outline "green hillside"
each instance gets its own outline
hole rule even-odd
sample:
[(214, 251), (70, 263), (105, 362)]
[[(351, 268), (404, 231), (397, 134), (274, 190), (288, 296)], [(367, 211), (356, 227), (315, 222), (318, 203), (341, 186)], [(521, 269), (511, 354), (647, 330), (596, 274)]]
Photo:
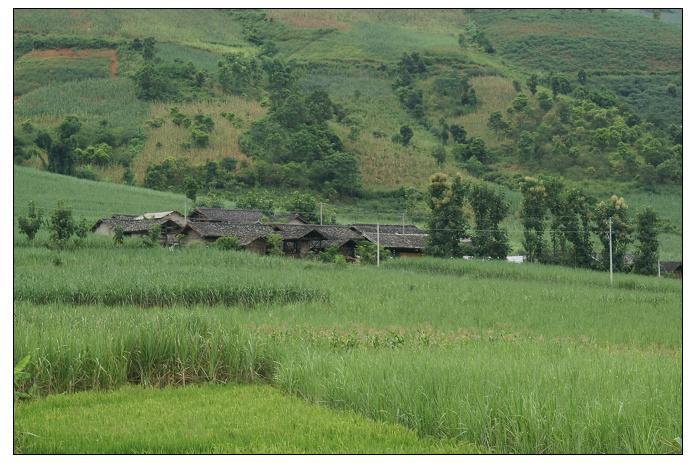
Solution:
[[(15, 162), (42, 169), (49, 168), (85, 178), (183, 192), (183, 178), (193, 177), (201, 194), (214, 193), (233, 203), (250, 190), (280, 197), (291, 190), (307, 191), (351, 214), (401, 219), (404, 187), (425, 191), (430, 176), (437, 171), (479, 178), (503, 188), (512, 204), (510, 223), (517, 224), (518, 184), (525, 175), (556, 175), (600, 200), (614, 194), (626, 197), (634, 212), (654, 202), (668, 222), (663, 240), (670, 257), (680, 257), (682, 157), (682, 29), (678, 10), (662, 11), (659, 19), (642, 11), (591, 10), (14, 10), (14, 108)], [(305, 95), (327, 92), (327, 117), (305, 133), (291, 128), (281, 132), (267, 122), (279, 117), (275, 106), (278, 63), (291, 71), (281, 85)], [(69, 116), (76, 116), (81, 124), (74, 137), (80, 150), (100, 150), (101, 157), (87, 154), (68, 166), (55, 166), (35, 139), (44, 131), (56, 138), (57, 127)], [(484, 152), (470, 151), (471, 140), (484, 142)], [(502, 129), (490, 125), (490, 115), (499, 112)], [(403, 127), (412, 129), (412, 138), (404, 142), (399, 136)], [(520, 232), (510, 229), (514, 249), (520, 246)], [(532, 90), (528, 82), (535, 75), (538, 83)], [(432, 154), (443, 149), (441, 163)], [(200, 132), (203, 119), (211, 122)], [(422, 199), (416, 209), (427, 209)], [(459, 127), (465, 137), (453, 135)]]

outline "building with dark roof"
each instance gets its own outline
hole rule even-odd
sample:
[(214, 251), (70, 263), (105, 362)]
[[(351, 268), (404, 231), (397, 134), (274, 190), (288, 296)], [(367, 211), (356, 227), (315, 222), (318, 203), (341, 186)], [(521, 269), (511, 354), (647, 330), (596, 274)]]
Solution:
[(377, 228), (376, 224), (354, 224), (351, 228), (355, 231), (360, 233), (363, 238), (375, 244), (380, 243), (378, 244), (392, 253), (396, 257), (416, 257), (424, 255), (424, 251), (427, 244), (428, 234), (423, 230), (412, 224), (400, 225), (393, 224), (379, 225), (379, 235), (377, 241)]
[(238, 209), (208, 208), (200, 207), (193, 210), (188, 217), (189, 221), (201, 222), (206, 221), (237, 223), (260, 223), (264, 216), (263, 212), (259, 210), (247, 209)]
[(188, 244), (196, 242), (213, 242), (222, 237), (235, 237), (243, 248), (261, 254), (265, 254), (267, 249), (267, 238), (274, 230), (272, 226), (254, 223), (208, 222), (197, 222), (191, 221), (183, 228), (182, 232), (185, 236), (181, 240), (181, 244)]

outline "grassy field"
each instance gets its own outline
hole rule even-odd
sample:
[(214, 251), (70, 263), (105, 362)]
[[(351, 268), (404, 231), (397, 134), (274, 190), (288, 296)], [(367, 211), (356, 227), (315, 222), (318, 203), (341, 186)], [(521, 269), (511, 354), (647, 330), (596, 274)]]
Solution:
[(72, 53), (64, 55), (59, 53), (47, 56), (36, 53), (30, 53), (16, 60), (14, 64), (14, 95), (19, 96), (46, 85), (90, 78), (105, 78), (110, 76), (110, 67), (115, 51), (99, 50), (86, 53)]
[(477, 453), (475, 447), (451, 440), (422, 438), (404, 427), (366, 419), (353, 412), (337, 412), (287, 396), (268, 386), (205, 386), (174, 389), (126, 387), (107, 394), (90, 392), (66, 396), (54, 396), (17, 406), (15, 452), (24, 454), (47, 453), (117, 453), (122, 454), (183, 453)]
[(629, 69), (633, 71), (678, 70), (682, 69), (682, 49), (681, 24), (672, 24), (637, 15), (629, 15), (611, 10), (574, 10), (568, 9), (542, 10), (478, 10), (471, 15), (472, 19), (482, 26), (505, 60), (517, 66), (532, 70), (576, 72), (580, 69), (613, 72), (620, 72)]
[[(383, 423), (405, 426), (432, 443), (403, 444), (403, 449), (438, 448), (444, 451), (526, 453), (606, 452), (679, 453), (677, 438), (682, 435), (681, 398), (681, 282), (619, 274), (612, 288), (605, 273), (535, 265), (429, 259), (386, 261), (381, 268), (348, 265), (342, 266), (193, 247), (173, 252), (163, 248), (145, 249), (133, 238), (117, 249), (108, 237), (89, 237), (81, 248), (56, 252), (44, 246), (47, 236), (43, 230), (32, 246), (16, 234), (14, 261), (14, 362), (29, 354), (28, 378), (18, 386), (38, 398), (18, 405), (18, 451), (162, 451), (175, 448), (180, 452), (291, 449), (308, 452), (315, 448), (289, 437), (282, 448), (266, 433), (251, 445), (203, 433), (179, 442), (169, 438), (183, 432), (180, 426), (140, 441), (114, 424), (129, 412), (129, 397), (144, 394), (189, 406), (193, 392), (124, 390), (114, 393), (92, 392), (81, 415), (65, 414), (87, 429), (99, 415), (105, 424), (102, 438), (67, 442), (56, 426), (47, 432), (42, 418), (63, 404), (69, 409), (81, 396), (53, 397), (55, 393), (117, 390), (130, 384), (162, 387), (209, 383), (264, 383), (310, 402), (349, 412)], [(57, 197), (68, 199), (76, 211), (135, 212), (153, 208), (163, 209), (181, 197), (136, 188), (84, 181), (16, 167), (16, 206), (33, 197), (41, 206), (50, 207)], [(373, 448), (370, 443), (354, 444), (347, 437), (344, 444), (354, 451)], [(51, 436), (43, 441), (23, 432)], [(38, 194), (37, 182), (47, 186), (43, 195)], [(202, 397), (214, 390), (196, 389)], [(277, 433), (291, 431), (279, 423)]]

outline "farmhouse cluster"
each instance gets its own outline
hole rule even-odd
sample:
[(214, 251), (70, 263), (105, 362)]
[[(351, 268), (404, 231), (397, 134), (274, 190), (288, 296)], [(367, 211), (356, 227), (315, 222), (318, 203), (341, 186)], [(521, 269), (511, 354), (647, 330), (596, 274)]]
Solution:
[(413, 257), (422, 256), (429, 236), (415, 225), (379, 225), (378, 230), (376, 224), (326, 225), (311, 224), (299, 214), (267, 217), (262, 211), (246, 209), (195, 208), (187, 217), (176, 211), (152, 212), (137, 216), (120, 214), (98, 220), (91, 229), (93, 233), (101, 235), (113, 235), (117, 227), (121, 227), (125, 236), (143, 236), (149, 234), (153, 227), (160, 226), (160, 243), (165, 246), (195, 243), (211, 243), (222, 237), (235, 237), (242, 248), (264, 255), (268, 249), (270, 235), (279, 235), (282, 239), (283, 251), (286, 256), (303, 257), (312, 252), (320, 252), (333, 246), (348, 259), (354, 259), (357, 243), (365, 240), (379, 245), (396, 257)]

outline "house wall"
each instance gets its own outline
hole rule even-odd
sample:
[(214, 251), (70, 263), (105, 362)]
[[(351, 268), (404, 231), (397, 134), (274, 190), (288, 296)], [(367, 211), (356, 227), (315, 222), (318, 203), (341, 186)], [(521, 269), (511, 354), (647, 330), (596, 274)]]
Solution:
[(253, 252), (258, 254), (265, 255), (267, 251), (267, 242), (264, 238), (259, 238), (245, 246), (244, 247), (245, 250)]
[(97, 235), (104, 235), (109, 236), (114, 234), (114, 229), (111, 225), (103, 223), (101, 223), (94, 231), (93, 233)]
[(396, 249), (398, 250), (394, 250), (395, 254), (396, 257), (407, 258), (423, 257), (424, 253), (420, 251), (410, 250), (400, 250)]

